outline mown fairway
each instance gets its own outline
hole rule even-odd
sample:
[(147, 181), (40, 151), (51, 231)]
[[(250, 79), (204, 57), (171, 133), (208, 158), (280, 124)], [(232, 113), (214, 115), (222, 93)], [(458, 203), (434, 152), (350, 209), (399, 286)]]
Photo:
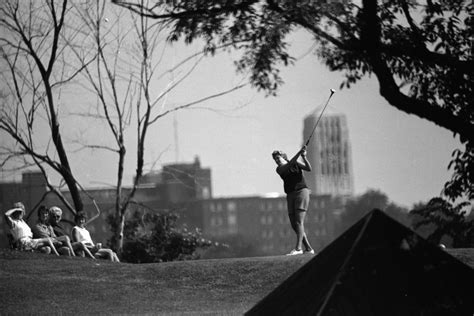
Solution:
[[(0, 315), (51, 314), (59, 315), (76, 314), (137, 314), (170, 315), (241, 315), (312, 258), (308, 255), (289, 257), (285, 256), (192, 261), (134, 265), (125, 263), (115, 264), (103, 260), (95, 261), (84, 258), (68, 258), (42, 254), (28, 253), (0, 249)], [(474, 268), (474, 249), (449, 249), (449, 253)]]
[(241, 315), (310, 259), (310, 255), (291, 257), (286, 256), (192, 261), (135, 265), (126, 263), (114, 264), (102, 260), (94, 261), (83, 258), (67, 258), (41, 254), (13, 252), (6, 250), (0, 250), (0, 314), (117, 314), (208, 315)]

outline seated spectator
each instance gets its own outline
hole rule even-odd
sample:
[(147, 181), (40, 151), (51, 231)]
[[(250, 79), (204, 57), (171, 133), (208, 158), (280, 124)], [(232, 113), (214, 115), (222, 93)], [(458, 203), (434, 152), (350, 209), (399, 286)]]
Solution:
[(22, 208), (16, 208), (8, 210), (4, 215), (7, 223), (10, 229), (10, 233), (13, 241), (19, 250), (37, 250), (43, 247), (48, 246), (53, 253), (59, 256), (59, 254), (56, 249), (51, 238), (39, 238), (33, 239), (33, 234), (29, 226), (23, 219), (26, 211)]
[[(10, 232), (8, 232), (7, 235), (10, 248), (11, 249), (13, 250), (18, 249), (18, 245), (13, 240), (13, 238)], [(35, 250), (43, 253), (50, 254), (51, 252), (51, 248), (48, 246), (42, 246)], [(21, 202), (16, 202), (13, 204), (13, 208), (19, 208), (23, 210), (26, 213), (25, 207), (23, 203)], [(10, 229), (10, 227), (7, 228)]]
[[(10, 248), (11, 250), (17, 249), (17, 246), (13, 239), (13, 237), (10, 231), (10, 225), (9, 227), (8, 222), (6, 219), (5, 223), (7, 224), (8, 233), (7, 231), (7, 236)], [(24, 213), (25, 211), (26, 213), (24, 204), (21, 202), (17, 202), (13, 203), (13, 209), (15, 209), (19, 208), (23, 210)], [(50, 254), (51, 250), (49, 247), (46, 246), (41, 248), (42, 252)]]
[[(62, 211), (58, 206), (53, 206), (49, 208), (49, 224), (53, 231), (53, 234), (58, 238), (63, 237), (69, 237), (66, 231), (60, 223), (62, 218)], [(72, 248), (76, 254), (83, 257), (86, 256), (95, 260), (96, 259), (94, 256), (84, 244), (80, 242), (76, 242), (72, 241), (71, 244)]]
[(101, 243), (94, 244), (94, 243), (89, 232), (85, 227), (86, 222), (87, 218), (84, 212), (79, 212), (75, 218), (76, 226), (72, 230), (72, 237), (73, 241), (77, 241), (83, 243), (95, 256), (97, 258), (110, 260), (114, 262), (120, 262), (120, 261), (116, 253), (110, 249), (106, 248), (102, 248)]
[(37, 213), (38, 215), (38, 221), (36, 225), (32, 229), (33, 234), (33, 238), (51, 238), (58, 251), (62, 255), (75, 256), (69, 237), (65, 236), (57, 237), (54, 232), (48, 221), (49, 217), (49, 211), (45, 206), (41, 205), (38, 209)]

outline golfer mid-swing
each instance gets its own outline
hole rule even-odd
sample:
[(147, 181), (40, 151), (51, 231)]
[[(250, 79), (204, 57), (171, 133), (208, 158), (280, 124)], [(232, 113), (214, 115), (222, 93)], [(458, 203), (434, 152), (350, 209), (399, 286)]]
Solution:
[[(307, 186), (303, 175), (303, 171), (311, 171), (311, 166), (306, 157), (306, 146), (305, 144), (291, 160), (288, 160), (287, 155), (280, 151), (273, 151), (272, 156), (277, 165), (276, 171), (284, 181), (284, 190), (287, 195), (287, 200), (288, 214), (291, 226), (296, 234), (296, 246), (288, 255), (297, 255), (305, 253), (315, 254), (308, 241), (304, 228), (304, 222), (309, 203), (310, 195), (310, 191)], [(303, 163), (299, 162), (298, 159), (301, 156)]]

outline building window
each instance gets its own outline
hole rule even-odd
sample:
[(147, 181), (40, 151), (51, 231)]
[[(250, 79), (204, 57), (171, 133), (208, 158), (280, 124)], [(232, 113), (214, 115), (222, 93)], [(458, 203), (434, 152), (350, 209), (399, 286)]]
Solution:
[(283, 201), (279, 201), (278, 205), (278, 209), (280, 210), (284, 210), (285, 208), (285, 203)]
[(268, 215), (270, 216), (267, 216), (267, 224), (271, 225), (273, 223), (273, 219), (272, 216)]
[(265, 203), (265, 210), (267, 211), (271, 210), (272, 205), (271, 202), (267, 201)]
[(233, 213), (228, 215), (228, 225), (231, 226), (236, 226), (237, 224), (237, 217), (235, 213)]
[(210, 191), (208, 187), (206, 186), (205, 185), (202, 189), (202, 196), (205, 200), (206, 199), (210, 198)]
[(236, 203), (233, 201), (229, 201), (227, 204), (227, 210), (230, 211), (235, 211), (236, 209)]
[(266, 223), (266, 217), (265, 216), (261, 216), (261, 217), (260, 221), (262, 225), (265, 225)]

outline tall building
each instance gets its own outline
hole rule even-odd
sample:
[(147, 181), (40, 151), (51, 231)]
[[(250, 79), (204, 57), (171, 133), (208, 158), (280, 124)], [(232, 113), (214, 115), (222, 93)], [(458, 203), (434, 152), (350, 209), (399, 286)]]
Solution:
[[(308, 147), (307, 157), (312, 166), (312, 170), (306, 178), (309, 186), (313, 194), (318, 195), (328, 194), (338, 196), (345, 196), (353, 194), (353, 182), (352, 159), (351, 149), (346, 118), (344, 114), (336, 113), (327, 108), (320, 120)], [(319, 108), (304, 118), (303, 139), (306, 141), (310, 135), (323, 109)]]

